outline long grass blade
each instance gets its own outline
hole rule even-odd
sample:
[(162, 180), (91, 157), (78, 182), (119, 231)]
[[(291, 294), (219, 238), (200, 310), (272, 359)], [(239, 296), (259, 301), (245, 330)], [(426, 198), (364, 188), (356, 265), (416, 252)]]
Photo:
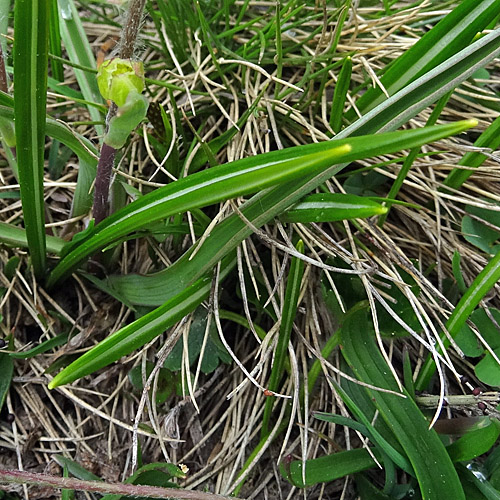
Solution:
[(16, 75), (14, 90), (15, 95), (14, 106), (18, 168), (25, 227), (30, 253), (35, 274), (40, 277), (44, 274), (46, 263), (46, 251), (43, 176), (44, 168), (45, 126), (49, 25), (49, 0), (21, 0), (15, 2), (14, 37), (14, 71)]

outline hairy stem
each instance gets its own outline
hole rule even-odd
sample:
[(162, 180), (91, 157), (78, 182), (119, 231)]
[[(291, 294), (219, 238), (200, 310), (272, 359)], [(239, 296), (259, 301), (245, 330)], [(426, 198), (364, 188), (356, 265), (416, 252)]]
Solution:
[(94, 196), (93, 213), (95, 220), (95, 224), (97, 224), (106, 218), (108, 210), (108, 201), (110, 182), (116, 151), (113, 147), (103, 143), (101, 150), (97, 169), (95, 186), (94, 191)]
[[(197, 500), (229, 500), (228, 497), (216, 494), (171, 488), (166, 488), (151, 486), (79, 480), (75, 478), (61, 477), (24, 471), (12, 470), (4, 470), (0, 469), (0, 483), (12, 483), (45, 486), (56, 488), (68, 489), (101, 493), (106, 494), (118, 494), (137, 497), (146, 497), (164, 499)], [(239, 500), (232, 497), (231, 500)]]
[[(107, 216), (109, 192), (111, 176), (116, 150), (104, 143), (102, 147), (97, 170), (93, 206), (93, 212), (96, 225), (100, 222)], [(119, 57), (123, 59), (131, 59), (133, 55), (134, 50), (146, 1), (144, 0), (131, 0), (125, 24), (122, 31), (121, 35)], [(113, 103), (110, 107), (106, 120), (108, 124), (115, 115), (117, 111), (117, 106)]]

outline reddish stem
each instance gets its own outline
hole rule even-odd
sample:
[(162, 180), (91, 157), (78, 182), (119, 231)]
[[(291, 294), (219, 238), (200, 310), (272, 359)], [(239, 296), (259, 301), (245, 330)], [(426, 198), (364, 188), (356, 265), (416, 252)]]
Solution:
[(116, 151), (113, 147), (103, 143), (100, 154), (97, 170), (94, 191), (93, 213), (96, 225), (108, 216), (108, 200), (111, 177)]
[(29, 484), (74, 490), (87, 491), (109, 494), (118, 494), (139, 497), (147, 497), (163, 499), (196, 500), (239, 500), (234, 497), (231, 498), (217, 494), (172, 488), (164, 488), (152, 486), (139, 485), (80, 480), (75, 478), (61, 477), (24, 471), (12, 470), (4, 470), (0, 469), (0, 483), (8, 483)]

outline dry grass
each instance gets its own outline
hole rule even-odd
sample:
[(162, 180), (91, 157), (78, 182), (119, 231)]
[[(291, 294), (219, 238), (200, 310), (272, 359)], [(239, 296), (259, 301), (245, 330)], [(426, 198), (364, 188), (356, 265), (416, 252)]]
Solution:
[[(143, 399), (127, 380), (130, 369), (148, 360), (155, 362), (166, 335), (113, 366), (70, 386), (48, 391), (46, 368), (64, 356), (77, 355), (133, 318), (130, 310), (80, 279), (68, 282), (49, 296), (26, 272), (28, 256), (24, 251), (0, 248), (1, 286), (7, 289), (1, 299), (3, 337), (13, 332), (17, 350), (23, 350), (71, 328), (71, 342), (56, 353), (16, 361), (15, 375), (0, 426), (0, 466), (61, 475), (54, 455), (66, 455), (106, 481), (121, 481), (130, 475), (136, 429), (144, 462), (167, 461), (186, 464), (191, 471), (183, 486), (228, 494), (238, 482), (237, 475), (257, 441), (266, 397), (236, 365), (223, 365), (210, 375), (200, 374), (192, 390), (195, 399), (174, 397), (158, 407)], [(454, 306), (445, 298), (454, 250), (461, 254), (464, 280), (468, 285), (485, 265), (487, 259), (463, 238), (459, 227), (465, 205), (487, 206), (500, 200), (500, 163), (493, 155), (469, 179), (459, 193), (447, 194), (439, 190), (442, 181), (472, 143), (466, 136), (425, 147), (406, 180), (399, 198), (417, 206), (394, 206), (383, 230), (369, 219), (342, 227), (331, 224), (296, 226), (310, 257), (322, 263), (335, 256), (359, 273), (370, 296), (384, 295), (381, 276), (391, 281), (410, 298), (412, 293), (399, 274), (403, 268), (421, 287), (421, 295), (413, 303), (423, 323), (433, 332)], [(328, 139), (327, 108), (336, 73), (331, 70), (321, 100), (299, 109), (293, 105), (305, 97), (293, 90), (303, 76), (304, 65), (284, 66), (282, 81), (262, 66), (236, 67), (225, 90), (208, 77), (216, 71), (193, 32), (190, 37), (191, 53), (197, 73), (188, 64), (173, 70), (152, 70), (148, 76), (183, 88), (174, 92), (177, 109), (197, 128), (200, 122), (190, 113), (208, 108), (213, 111), (199, 136), (207, 142), (229, 128), (272, 80), (293, 91), (282, 101), (266, 90), (261, 102), (266, 111), (255, 113), (218, 156), (220, 163), (281, 147), (282, 143), (300, 144)], [(348, 479), (301, 493), (282, 480), (276, 463), (280, 452), (311, 458), (359, 443), (357, 435), (310, 417), (310, 410), (346, 413), (328, 378), (337, 378), (340, 365), (337, 353), (326, 362), (319, 353), (334, 326), (318, 287), (322, 266), (306, 264), (301, 304), (292, 337), (293, 349), (290, 380), (283, 392), (297, 398), (295, 389), (314, 358), (322, 359), (322, 376), (308, 407), (293, 415), (290, 433), (270, 444), (251, 470), (241, 496), (250, 499), (321, 499), (354, 498)], [(426, 10), (424, 1), (419, 7), (397, 15), (368, 20), (369, 9), (352, 10), (338, 46), (339, 60), (344, 52), (356, 50), (352, 77), (359, 83), (374, 73), (411, 46), (419, 37), (408, 25), (443, 13)], [(288, 231), (278, 225), (264, 227), (241, 248), (240, 270), (259, 269), (272, 296), (284, 297), (283, 271), (290, 257), (274, 244), (288, 245)], [(162, 159), (137, 135), (128, 147), (116, 175), (141, 191), (164, 183)], [(272, 343), (259, 344), (250, 331), (224, 322), (224, 335), (239, 360), (263, 387), (269, 375)], [(46, 182), (47, 220), (57, 235), (69, 224), (77, 171), (71, 158), (59, 179)], [(172, 243), (126, 242), (120, 263), (121, 273), (148, 272), (154, 266), (150, 255), (167, 265), (176, 257)], [(471, 117), (479, 120), (478, 132), (484, 129), (497, 113), (466, 100), (479, 90), (469, 83), (454, 94), (441, 118), (445, 121)], [(403, 346), (407, 347), (417, 368), (426, 353), (422, 340), (409, 337), (402, 341), (384, 342), (386, 354), (399, 374)], [(52, 114), (63, 108), (61, 119), (68, 122), (88, 120), (85, 110), (51, 94), (48, 101)], [(368, 168), (385, 161), (373, 170), (392, 180), (397, 174), (401, 156), (389, 156), (356, 165)], [(148, 19), (144, 26), (145, 61), (153, 67), (162, 65), (153, 46), (160, 44)], [(311, 56), (327, 52), (332, 42), (332, 28), (328, 27), (302, 47)], [(104, 42), (119, 33), (117, 29), (103, 33), (102, 25), (84, 24), (96, 54)], [(22, 213), (19, 200), (1, 198), (0, 207), (1, 221), (17, 221)], [(18, 188), (7, 164), (0, 169), (0, 194)], [(475, 386), (471, 366), (450, 351), (449, 360), (459, 374), (467, 374)], [(468, 394), (471, 384), (459, 385), (448, 371), (444, 382), (450, 394)], [(150, 91), (173, 117), (173, 106), (164, 89), (152, 85)], [(37, 499), (57, 497), (51, 489), (31, 487), (28, 498)], [(227, 284), (221, 300), (234, 302), (235, 280)], [(297, 29), (282, 34), (299, 42), (308, 32)], [(490, 88), (498, 88), (499, 66), (491, 68)], [(190, 324), (189, 318), (173, 329), (180, 336), (187, 334)], [(289, 399), (278, 399), (276, 412), (283, 418)], [(428, 116), (426, 111), (410, 122), (412, 127), (423, 126)], [(276, 116), (288, 114), (289, 126), (277, 129)], [(92, 126), (80, 125), (76, 130), (95, 140)], [(275, 2), (251, 2), (255, 9), (273, 8)], [(327, 184), (332, 191), (342, 191), (342, 184), (334, 178)], [(460, 406), (453, 414), (468, 414), (480, 411)], [(19, 259), (10, 279), (6, 275), (14, 256)], [(242, 44), (252, 35), (244, 31), (234, 36)], [(67, 67), (65, 83), (75, 83), (72, 69)], [(278, 324), (264, 319), (262, 326), (271, 332)], [(498, 287), (488, 303), (499, 306)], [(314, 80), (304, 92), (313, 98)], [(6, 422), (6, 411), (16, 416), (14, 422)], [(279, 300), (272, 302), (279, 318)], [(323, 271), (334, 283), (336, 274)], [(273, 258), (264, 266), (259, 258)], [(364, 243), (377, 249), (369, 252)]]

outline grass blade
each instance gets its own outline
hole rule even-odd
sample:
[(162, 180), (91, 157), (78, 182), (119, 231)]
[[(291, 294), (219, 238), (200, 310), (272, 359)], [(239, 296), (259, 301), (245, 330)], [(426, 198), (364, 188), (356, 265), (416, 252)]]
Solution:
[[(426, 34), (410, 49), (397, 59), (385, 73), (381, 79), (382, 84), (390, 96), (432, 69), (450, 58), (468, 46), (478, 32), (482, 31), (498, 14), (500, 7), (500, 0), (464, 0), (431, 30)], [(385, 100), (385, 96), (379, 87), (374, 87), (365, 92), (355, 105), (363, 112), (370, 110)], [(353, 121), (356, 115), (352, 109), (346, 116), (349, 121)]]
[[(288, 352), (288, 347), (294, 320), (296, 316), (301, 285), (304, 269), (304, 261), (293, 256), (290, 268), (282, 310), (282, 314), (277, 344), (274, 353), (274, 358), (269, 381), (267, 389), (272, 392), (278, 391), (279, 387), (279, 383), (283, 375), (285, 362)], [(262, 420), (261, 439), (265, 439), (269, 433), (269, 422), (272, 412), (273, 406), (275, 401), (273, 397), (269, 397), (266, 401)], [(298, 252), (303, 253), (304, 245), (301, 239), (296, 246)]]
[(340, 132), (342, 125), (342, 119), (347, 93), (351, 79), (352, 67), (352, 59), (348, 56), (345, 60), (341, 70), (335, 87), (330, 116), (330, 125), (335, 133)]
[[(80, 20), (79, 14), (74, 4), (73, 0), (59, 0), (60, 23), (61, 35), (67, 53), (71, 62), (77, 65), (94, 69), (96, 68), (96, 62), (91, 48)], [(75, 74), (81, 91), (86, 101), (93, 103), (103, 104), (104, 102), (100, 94), (94, 74), (79, 69), (75, 69)], [(98, 122), (102, 121), (103, 117), (99, 110), (94, 107), (89, 105), (87, 108), (92, 120)], [(103, 125), (96, 125), (95, 128), (98, 135), (101, 136), (105, 133)]]
[(34, 271), (37, 276), (42, 276), (45, 270), (46, 260), (46, 253), (43, 176), (44, 168), (45, 127), (48, 51), (49, 19), (49, 0), (20, 0), (15, 3), (14, 71), (16, 75), (14, 109), (16, 129), (17, 156), (25, 227)]
[[(497, 253), (488, 263), (476, 278), (455, 307), (446, 324), (446, 328), (450, 336), (454, 338), (463, 326), (479, 303), (484, 297), (497, 283), (500, 279), (500, 253)], [(427, 387), (436, 368), (435, 362), (429, 355), (421, 371), (419, 372), (415, 386), (416, 390), (422, 390)], [(448, 338), (442, 333), (441, 339), (445, 348), (450, 345)], [(437, 346), (437, 351), (442, 352)]]
[[(473, 168), (477, 168), (486, 160), (487, 156), (477, 152), (467, 152), (458, 164), (461, 166), (471, 167), (471, 169), (456, 168), (452, 170), (445, 180), (444, 185), (454, 189), (459, 189), (462, 184), (473, 174)], [(495, 150), (500, 146), (500, 117), (497, 117), (481, 135), (474, 144), (475, 147), (483, 147)]]
[(369, 217), (386, 213), (388, 209), (380, 204), (368, 198), (354, 195), (337, 193), (319, 193), (308, 196), (302, 201), (293, 206), (280, 216), (280, 221), (298, 223), (317, 222), (327, 222)]

